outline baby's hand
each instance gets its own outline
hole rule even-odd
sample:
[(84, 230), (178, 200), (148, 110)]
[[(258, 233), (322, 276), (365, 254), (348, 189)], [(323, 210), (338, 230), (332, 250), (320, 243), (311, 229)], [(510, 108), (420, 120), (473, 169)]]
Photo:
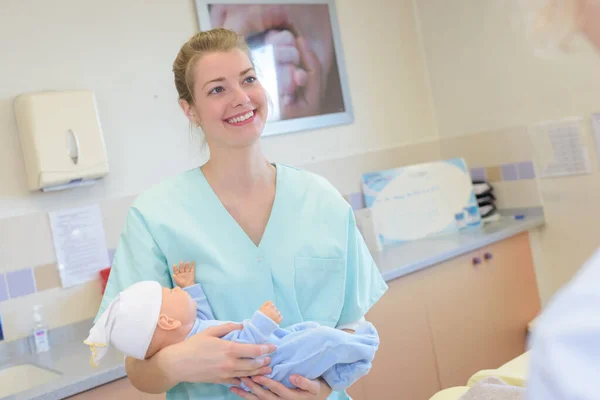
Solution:
[(175, 264), (173, 266), (173, 278), (175, 282), (179, 287), (184, 288), (195, 285), (195, 262), (185, 262), (181, 261), (179, 265)]
[(275, 305), (270, 301), (267, 301), (261, 306), (260, 311), (275, 322), (277, 324), (278, 324), (282, 321), (282, 317), (279, 311)]

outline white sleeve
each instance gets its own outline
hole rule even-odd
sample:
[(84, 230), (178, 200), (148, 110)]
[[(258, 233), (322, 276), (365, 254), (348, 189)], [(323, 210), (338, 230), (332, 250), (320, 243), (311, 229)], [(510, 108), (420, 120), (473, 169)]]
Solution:
[(341, 329), (339, 330), (345, 329), (349, 329), (355, 331), (356, 331), (360, 324), (361, 323), (366, 321), (364, 317), (361, 317), (359, 320), (349, 323), (341, 325), (336, 326), (336, 329)]
[(548, 400), (571, 399), (584, 400), (596, 400), (600, 391), (600, 381), (597, 376), (600, 363), (600, 320), (599, 316), (600, 302), (600, 252), (596, 252), (569, 283), (559, 290), (541, 314), (532, 331), (530, 368), (527, 386), (527, 400), (543, 399)]

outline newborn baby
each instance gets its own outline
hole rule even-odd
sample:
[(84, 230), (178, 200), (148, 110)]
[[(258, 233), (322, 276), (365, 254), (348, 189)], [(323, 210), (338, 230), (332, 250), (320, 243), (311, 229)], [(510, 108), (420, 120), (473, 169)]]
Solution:
[[(164, 347), (178, 343), (209, 327), (230, 322), (215, 320), (207, 298), (200, 284), (195, 283), (195, 263), (180, 263), (180, 267), (174, 266), (173, 279), (178, 286), (172, 289), (163, 287), (157, 282), (151, 281), (138, 282), (121, 292), (111, 303), (92, 328), (89, 337), (83, 342), (91, 347), (92, 361), (93, 366), (105, 355), (109, 343), (128, 356), (138, 359), (149, 358)], [(311, 379), (322, 377), (335, 390), (345, 390), (368, 372), (379, 345), (379, 337), (373, 325), (368, 322), (361, 322), (354, 334), (310, 322), (303, 322), (283, 329), (278, 327), (282, 317), (273, 303), (268, 301), (257, 310), (251, 318), (243, 321), (243, 329), (232, 331), (221, 339), (253, 344), (277, 344), (277, 351), (270, 355), (272, 372), (265, 377), (278, 381), (290, 388), (296, 388), (288, 379), (293, 373)]]

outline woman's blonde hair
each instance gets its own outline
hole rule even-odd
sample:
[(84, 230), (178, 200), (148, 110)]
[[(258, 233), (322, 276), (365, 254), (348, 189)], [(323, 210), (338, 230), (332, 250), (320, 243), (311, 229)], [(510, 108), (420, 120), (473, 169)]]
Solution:
[(173, 64), (173, 69), (175, 85), (180, 99), (186, 101), (190, 104), (194, 104), (194, 94), (193, 89), (195, 84), (193, 71), (196, 63), (202, 56), (208, 53), (238, 49), (247, 54), (252, 63), (252, 60), (248, 46), (245, 41), (244, 37), (231, 30), (221, 28), (218, 28), (207, 31), (203, 31), (196, 34), (189, 39), (181, 48)]

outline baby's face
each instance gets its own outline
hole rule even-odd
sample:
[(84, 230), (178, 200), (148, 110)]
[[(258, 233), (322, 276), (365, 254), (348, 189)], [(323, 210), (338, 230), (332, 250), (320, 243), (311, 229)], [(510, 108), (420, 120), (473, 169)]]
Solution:
[(171, 289), (163, 287), (162, 292), (163, 296), (162, 300), (161, 313), (166, 315), (181, 322), (182, 326), (185, 326), (194, 323), (196, 316), (196, 310), (197, 308), (196, 304), (187, 292), (178, 287)]

